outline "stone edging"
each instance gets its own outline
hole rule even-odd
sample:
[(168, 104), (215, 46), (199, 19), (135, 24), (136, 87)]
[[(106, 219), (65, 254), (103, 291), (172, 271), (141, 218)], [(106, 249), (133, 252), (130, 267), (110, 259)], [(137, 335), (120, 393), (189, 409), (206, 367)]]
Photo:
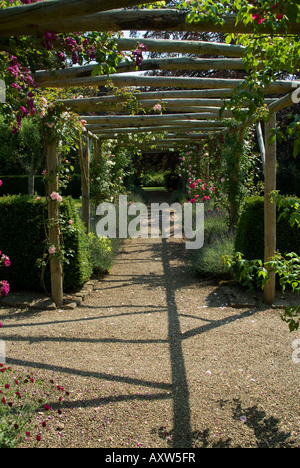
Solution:
[(75, 293), (71, 294), (64, 294), (64, 301), (62, 307), (56, 307), (51, 298), (43, 296), (39, 294), (32, 294), (28, 292), (23, 292), (11, 293), (7, 296), (3, 298), (0, 298), (0, 306), (15, 307), (24, 309), (41, 310), (54, 310), (58, 309), (63, 310), (71, 310), (81, 305), (81, 304), (94, 290), (96, 286), (99, 282), (99, 280), (90, 280), (84, 284), (81, 290)]

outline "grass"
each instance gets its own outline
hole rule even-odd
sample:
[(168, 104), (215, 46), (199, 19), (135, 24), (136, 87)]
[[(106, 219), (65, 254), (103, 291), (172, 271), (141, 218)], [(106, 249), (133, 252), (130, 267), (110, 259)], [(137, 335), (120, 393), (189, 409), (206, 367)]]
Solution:
[(161, 186), (159, 187), (147, 187), (143, 186), (142, 189), (145, 191), (151, 192), (152, 191), (160, 191), (167, 192), (167, 189), (166, 188)]

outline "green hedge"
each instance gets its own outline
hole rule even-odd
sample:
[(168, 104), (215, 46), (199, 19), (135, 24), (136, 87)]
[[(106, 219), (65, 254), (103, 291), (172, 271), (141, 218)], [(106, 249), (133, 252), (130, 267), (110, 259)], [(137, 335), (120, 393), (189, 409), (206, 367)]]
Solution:
[[(41, 277), (41, 269), (37, 265), (37, 259), (42, 258), (45, 246), (45, 221), (47, 217), (47, 208), (45, 199), (38, 201), (36, 197), (20, 196), (5, 196), (0, 198), (0, 250), (11, 258), (11, 268), (0, 268), (0, 279), (8, 279), (12, 291), (19, 289), (38, 291), (42, 289), (40, 281)], [(62, 218), (66, 226), (69, 225), (69, 219), (73, 221), (72, 227), (64, 235), (65, 248), (68, 253), (71, 249), (74, 254), (68, 258), (69, 263), (64, 265), (64, 287), (66, 291), (75, 289), (85, 283), (92, 276), (92, 265), (88, 247), (88, 239), (83, 224), (76, 211), (73, 200), (65, 197), (60, 205)], [(45, 273), (45, 285), (50, 289), (50, 269), (48, 264)]]
[[(9, 176), (0, 176), (0, 180), (2, 180), (3, 184), (1, 190), (1, 194), (10, 195), (28, 195), (28, 175), (11, 175)], [(81, 174), (73, 174), (69, 183), (66, 188), (62, 189), (61, 192), (63, 196), (71, 196), (78, 199), (81, 195)], [(35, 193), (41, 196), (45, 196), (45, 186), (43, 180), (43, 176), (35, 176)]]
[[(252, 196), (245, 200), (237, 228), (235, 244), (235, 251), (243, 254), (245, 259), (250, 260), (259, 259), (264, 260), (264, 197)], [(283, 254), (291, 252), (294, 252), (300, 255), (300, 230), (296, 227), (291, 227), (287, 219), (282, 218), (281, 220), (277, 222), (277, 250)], [(278, 218), (280, 213), (278, 208)]]

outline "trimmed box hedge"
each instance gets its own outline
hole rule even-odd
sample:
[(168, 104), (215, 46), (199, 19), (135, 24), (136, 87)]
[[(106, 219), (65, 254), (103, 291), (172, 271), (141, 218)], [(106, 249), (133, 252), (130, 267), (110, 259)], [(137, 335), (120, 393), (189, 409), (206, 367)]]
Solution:
[[(11, 258), (11, 268), (0, 268), (0, 279), (5, 279), (10, 283), (11, 291), (19, 289), (37, 291), (42, 290), (41, 281), (41, 269), (37, 264), (37, 259), (42, 258), (45, 247), (47, 214), (47, 205), (45, 197), (38, 201), (35, 197), (16, 196), (5, 196), (0, 198), (0, 250)], [(64, 291), (73, 290), (82, 285), (91, 277), (93, 269), (88, 246), (88, 239), (82, 222), (76, 210), (73, 200), (69, 198), (64, 198), (60, 206), (62, 221), (67, 227), (71, 219), (73, 223), (70, 229), (64, 234), (63, 238), (66, 252), (73, 251), (73, 256), (68, 257), (69, 263), (64, 263)], [(50, 290), (50, 268), (48, 263), (45, 272), (45, 283), (48, 290)]]
[[(5, 176), (0, 176), (0, 180), (2, 180), (3, 184), (1, 189), (1, 193), (5, 195), (28, 195), (28, 175), (11, 175), (7, 176), (3, 175)], [(63, 196), (71, 196), (76, 199), (80, 198), (81, 194), (81, 174), (73, 174), (69, 183), (66, 188), (62, 188), (61, 192)], [(34, 190), (38, 195), (42, 196), (46, 196), (45, 186), (43, 180), (43, 176), (37, 175), (35, 177), (35, 185)]]
[[(242, 212), (238, 223), (235, 244), (235, 251), (243, 254), (245, 259), (250, 260), (259, 259), (264, 261), (264, 197), (257, 196), (253, 196), (246, 199), (243, 205)], [(297, 226), (291, 227), (287, 219), (282, 218), (280, 221), (277, 221), (277, 250), (282, 254), (294, 252), (300, 256), (300, 230)], [(280, 213), (279, 208), (277, 208), (278, 218)], [(287, 197), (290, 198), (299, 200), (295, 197)]]

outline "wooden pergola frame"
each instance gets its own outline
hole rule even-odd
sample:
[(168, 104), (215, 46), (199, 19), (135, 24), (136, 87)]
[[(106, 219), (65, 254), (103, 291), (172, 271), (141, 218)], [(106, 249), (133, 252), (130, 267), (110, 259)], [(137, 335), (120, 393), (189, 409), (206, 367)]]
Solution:
[[(77, 67), (54, 72), (37, 71), (35, 78), (39, 88), (85, 87), (112, 84), (118, 87), (132, 87), (135, 99), (147, 110), (152, 109), (155, 104), (162, 103), (164, 115), (145, 115), (125, 116), (122, 102), (124, 98), (113, 95), (84, 99), (60, 100), (63, 109), (79, 113), (99, 113), (107, 115), (81, 117), (88, 121), (80, 147), (80, 156), (82, 176), (83, 217), (89, 230), (89, 181), (90, 139), (94, 139), (96, 154), (104, 139), (113, 139), (125, 134), (143, 132), (167, 132), (165, 139), (160, 142), (159, 148), (170, 148), (179, 143), (193, 143), (212, 134), (206, 132), (225, 133), (229, 130), (226, 119), (231, 117), (231, 113), (225, 113), (220, 121), (219, 112), (225, 98), (230, 98), (233, 91), (243, 81), (230, 79), (145, 76), (123, 74), (134, 71), (134, 65), (125, 63), (118, 66), (117, 74), (108, 76), (93, 76), (93, 66)], [(0, 10), (0, 37), (28, 35), (42, 36), (48, 30), (58, 33), (68, 32), (136, 30), (241, 33), (254, 33), (254, 24), (237, 23), (233, 15), (226, 17), (223, 26), (204, 19), (192, 24), (186, 22), (186, 12), (172, 9), (153, 9), (125, 10), (121, 8), (137, 5), (135, 0), (51, 0), (50, 1)], [(141, 71), (162, 70), (244, 70), (243, 54), (245, 49), (240, 46), (199, 41), (183, 41), (143, 39), (148, 51), (183, 54), (212, 55), (221, 58), (209, 58), (171, 57), (160, 59), (144, 60)], [(276, 188), (276, 142), (269, 143), (269, 131), (276, 126), (276, 112), (293, 104), (292, 94), (295, 89), (295, 81), (276, 81), (264, 89), (266, 102), (269, 107), (270, 117), (265, 126), (265, 143), (259, 131), (260, 146), (264, 156), (265, 180), (265, 262), (275, 255), (276, 248), (276, 205), (270, 195)], [(60, 265), (53, 259), (51, 267), (52, 299), (59, 308), (63, 302), (63, 273)], [(47, 149), (47, 165), (49, 173), (55, 173), (57, 155), (54, 142)], [(273, 304), (275, 297), (275, 277), (273, 273), (264, 291), (266, 304)], [(138, 39), (121, 38), (117, 40), (118, 50), (134, 50), (139, 43)], [(49, 235), (52, 243), (59, 246), (59, 231), (57, 223), (50, 222)], [(241, 136), (244, 129), (255, 122), (257, 117), (253, 116), (234, 130)], [(57, 219), (59, 209), (49, 202), (49, 220)], [(290, 22), (287, 33), (299, 35), (299, 24)], [(58, 188), (55, 176), (48, 188), (48, 195)], [(263, 25), (260, 32), (268, 34), (274, 33)], [(189, 130), (189, 135), (182, 135), (185, 130)], [(140, 0), (139, 5), (149, 3)], [(149, 89), (141, 92), (140, 87)], [(152, 87), (161, 90), (151, 91)]]

